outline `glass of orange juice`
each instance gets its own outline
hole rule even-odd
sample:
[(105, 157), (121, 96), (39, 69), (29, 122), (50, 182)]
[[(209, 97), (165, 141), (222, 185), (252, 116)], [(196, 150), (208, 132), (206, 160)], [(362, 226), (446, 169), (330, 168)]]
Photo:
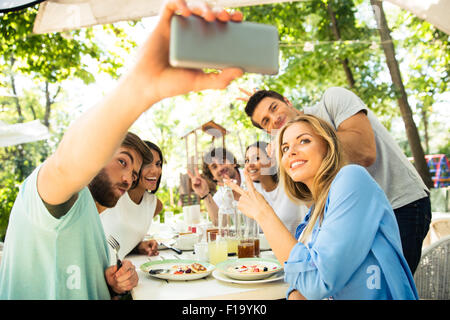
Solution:
[(227, 260), (228, 256), (228, 246), (226, 238), (225, 238), (218, 233), (215, 233), (212, 232), (208, 233), (208, 247), (209, 261), (210, 263), (215, 265), (223, 261)]

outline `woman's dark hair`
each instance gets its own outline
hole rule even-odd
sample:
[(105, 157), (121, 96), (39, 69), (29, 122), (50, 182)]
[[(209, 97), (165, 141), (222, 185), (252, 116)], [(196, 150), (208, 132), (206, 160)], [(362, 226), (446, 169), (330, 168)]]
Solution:
[[(148, 164), (152, 163), (153, 159), (152, 153), (146, 144), (141, 140), (139, 136), (131, 132), (127, 132), (125, 137), (121, 144), (121, 147), (126, 147), (134, 150), (142, 156), (142, 164), (138, 175), (140, 178), (142, 167)], [(133, 189), (139, 184), (139, 179), (137, 179), (131, 184), (131, 189)]]
[[(144, 139), (144, 143), (151, 149), (157, 152), (159, 155), (161, 162), (161, 167), (162, 169), (163, 161), (163, 157), (161, 149), (155, 144), (149, 141), (145, 140)], [(153, 190), (149, 193), (153, 193), (153, 194), (157, 192), (159, 188), (162, 176), (162, 172), (161, 171), (161, 175), (158, 180), (156, 186), (155, 190)]]
[[(271, 159), (266, 150), (268, 145), (268, 143), (263, 141), (257, 141), (252, 144), (246, 147), (245, 155), (250, 148), (255, 147), (259, 149), (270, 159)], [(276, 167), (272, 167), (269, 169), (272, 169), (276, 172), (270, 176), (275, 183), (278, 183), (279, 179), (278, 178), (277, 168)]]

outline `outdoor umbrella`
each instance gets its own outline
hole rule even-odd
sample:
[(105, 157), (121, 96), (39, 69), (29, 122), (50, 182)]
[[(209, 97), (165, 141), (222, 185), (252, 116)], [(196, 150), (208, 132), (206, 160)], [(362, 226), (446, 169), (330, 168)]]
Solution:
[(41, 124), (39, 120), (36, 120), (24, 123), (8, 124), (0, 120), (0, 147), (3, 147), (41, 140), (49, 138), (49, 132), (47, 127)]

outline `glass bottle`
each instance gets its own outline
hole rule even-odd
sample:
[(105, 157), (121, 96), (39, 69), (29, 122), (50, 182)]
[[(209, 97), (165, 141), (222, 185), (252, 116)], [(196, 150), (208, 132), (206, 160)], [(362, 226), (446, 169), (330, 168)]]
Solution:
[(236, 212), (235, 208), (236, 204), (233, 193), (231, 188), (226, 185), (222, 187), (222, 201), (219, 207), (218, 216), (218, 222), (219, 234), (223, 239), (227, 241), (228, 255), (232, 256), (237, 254), (237, 249), (238, 241), (236, 225)]

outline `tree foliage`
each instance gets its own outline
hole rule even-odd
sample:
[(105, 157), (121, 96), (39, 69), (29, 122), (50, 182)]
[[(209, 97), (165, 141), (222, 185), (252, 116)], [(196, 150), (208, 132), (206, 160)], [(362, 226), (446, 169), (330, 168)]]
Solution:
[[(388, 129), (394, 132), (400, 115), (396, 102), (397, 94), (390, 79), (369, 0), (312, 0), (288, 2), (240, 8), (246, 20), (270, 24), (277, 27), (280, 37), (280, 72), (277, 76), (247, 75), (235, 81), (227, 90), (201, 92), (166, 100), (154, 106), (142, 116), (131, 130), (161, 147), (166, 161), (163, 168), (163, 182), (158, 193), (167, 208), (178, 213), (181, 209), (177, 205), (177, 175), (186, 171), (186, 149), (182, 135), (208, 121), (213, 120), (227, 129), (226, 144), (242, 164), (245, 147), (257, 140), (270, 139), (262, 131), (253, 127), (243, 110), (245, 105), (236, 99), (243, 96), (238, 89), (270, 88), (284, 94), (296, 105), (311, 105), (319, 99), (326, 88), (333, 86), (343, 86), (353, 91), (373, 110)], [(10, 95), (0, 98), (0, 120), (10, 123), (23, 122), (38, 119), (50, 127), (52, 139), (0, 149), (0, 240), (4, 234), (11, 207), (23, 179), (53, 151), (74, 116), (67, 109), (68, 99), (65, 84), (70, 79), (81, 79), (85, 86), (96, 83), (97, 70), (117, 79), (136, 45), (129, 34), (119, 24), (94, 27), (68, 32), (38, 35), (31, 33), (37, 11), (36, 7), (0, 15), (0, 87)], [(429, 152), (450, 154), (448, 124), (433, 116), (441, 110), (436, 110), (443, 93), (447, 93), (450, 74), (450, 53), (449, 36), (411, 14), (399, 9), (387, 13), (404, 84), (425, 149)], [(211, 136), (201, 133), (198, 137), (199, 155), (211, 147)], [(410, 155), (409, 145), (405, 135), (395, 135), (406, 154)], [(190, 144), (191, 156), (194, 149), (192, 138)], [(171, 192), (175, 203), (169, 204)], [(221, 141), (216, 138), (215, 145), (221, 145)]]
[[(1, 169), (0, 176), (0, 240), (4, 236), (9, 215), (18, 187), (25, 177), (29, 175), (35, 167), (44, 161), (54, 150), (70, 121), (65, 110), (67, 103), (63, 100), (67, 97), (63, 88), (65, 80), (80, 79), (87, 85), (95, 82), (95, 76), (89, 68), (89, 61), (97, 61), (99, 71), (106, 72), (117, 78), (119, 68), (123, 67), (123, 57), (113, 52), (109, 52), (95, 42), (95, 31), (91, 28), (61, 33), (33, 34), (32, 30), (37, 11), (37, 6), (18, 11), (0, 14), (0, 86), (7, 95), (0, 97), (1, 120), (9, 124), (38, 120), (51, 129), (51, 136), (50, 140), (0, 148)], [(127, 39), (122, 29), (114, 26), (105, 26), (104, 30), (111, 34), (127, 48), (136, 44)]]
[[(246, 7), (242, 9), (247, 20), (275, 25), (278, 29), (280, 37), (281, 61), (282, 68), (277, 76), (263, 78), (264, 85), (285, 95), (296, 104), (311, 104), (319, 99), (325, 89), (331, 86), (343, 86), (353, 91), (375, 112), (386, 127), (391, 130), (392, 120), (400, 115), (396, 102), (397, 93), (388, 75), (387, 68), (378, 33), (369, 0), (346, 0), (342, 1), (328, 0), (313, 0)], [(419, 110), (414, 110), (419, 118), (430, 116), (430, 107), (441, 94), (448, 91), (450, 49), (448, 44), (449, 36), (441, 32), (428, 23), (421, 20), (409, 13), (398, 9), (388, 17), (391, 30), (397, 35), (394, 40), (398, 58), (401, 64), (405, 86), (410, 98), (418, 102)], [(349, 86), (342, 63), (346, 59), (354, 77), (355, 82), (353, 87)], [(340, 40), (336, 40), (328, 7), (334, 11), (340, 33)], [(422, 125), (422, 138), (424, 139), (425, 131)], [(405, 152), (411, 152), (406, 147)], [(425, 113), (420, 110), (423, 106)]]

